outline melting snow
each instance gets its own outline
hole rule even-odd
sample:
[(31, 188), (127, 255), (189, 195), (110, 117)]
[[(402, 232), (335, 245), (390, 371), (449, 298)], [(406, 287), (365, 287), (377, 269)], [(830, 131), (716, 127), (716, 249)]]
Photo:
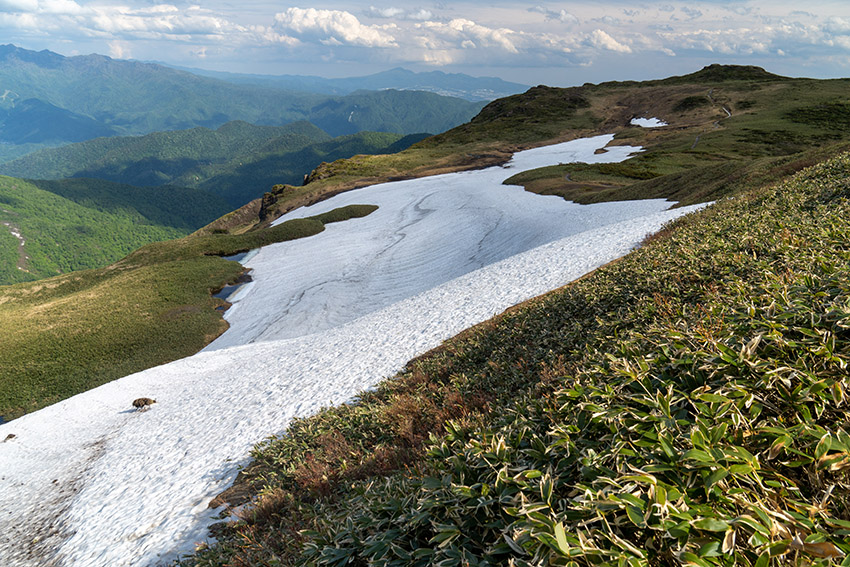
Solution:
[(630, 123), (637, 126), (648, 128), (652, 128), (661, 127), (669, 124), (657, 118), (633, 118)]
[[(252, 268), (253, 281), (238, 291), (226, 316), (232, 327), (204, 351), (188, 358), (131, 375), (0, 426), (0, 439), (15, 433), (16, 437), (0, 445), (0, 562), (5, 566), (67, 565), (77, 567), (151, 565), (174, 558), (205, 539), (214, 514), (207, 503), (231, 483), (254, 442), (283, 431), (293, 417), (312, 414), (323, 406), (340, 403), (400, 370), (407, 361), (464, 329), (526, 299), (558, 287), (623, 254), (664, 223), (695, 208), (666, 210), (670, 203), (660, 200), (580, 206), (553, 197), (542, 197), (499, 183), (520, 170), (568, 161), (621, 161), (638, 148), (612, 147), (599, 156), (593, 153), (614, 137), (602, 136), (518, 153), (509, 166), (386, 184), (345, 193), (285, 218), (310, 215), (351, 203), (377, 204), (381, 207), (370, 216), (329, 225), (325, 232), (306, 239), (269, 246), (243, 261)], [(146, 412), (132, 411), (131, 401), (144, 395), (159, 401)]]

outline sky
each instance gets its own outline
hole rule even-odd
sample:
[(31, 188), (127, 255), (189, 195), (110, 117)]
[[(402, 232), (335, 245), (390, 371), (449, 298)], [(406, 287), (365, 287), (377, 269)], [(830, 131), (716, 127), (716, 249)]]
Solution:
[(460, 72), (476, 76), (493, 76), (529, 85), (569, 86), (609, 80), (641, 80), (690, 73), (712, 63), (757, 65), (775, 73), (796, 77), (834, 78), (850, 76), (850, 1), (746, 0), (529, 2), (494, 0), (486, 2), (397, 0), (354, 3), (346, 0), (277, 2), (265, 1), (206, 0), (202, 3), (161, 3), (143, 0), (0, 0), (0, 42), (34, 50), (48, 49), (67, 56), (97, 53), (120, 59), (131, 59), (213, 70), (278, 75), (295, 74), (331, 77), (361, 76), (397, 67), (418, 71)]

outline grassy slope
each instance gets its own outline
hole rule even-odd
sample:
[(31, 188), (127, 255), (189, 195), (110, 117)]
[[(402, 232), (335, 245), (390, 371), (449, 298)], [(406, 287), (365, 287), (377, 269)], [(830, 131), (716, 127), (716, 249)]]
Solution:
[[(0, 221), (12, 226), (0, 226), (4, 234), (0, 247), (4, 250), (0, 263), (0, 284), (28, 281), (81, 269), (104, 266), (149, 242), (181, 237), (226, 211), (225, 204), (200, 191), (171, 189), (167, 188), (143, 190), (95, 181), (77, 180), (70, 182), (41, 183), (0, 176)], [(10, 233), (13, 226), (25, 240), (24, 248)], [(180, 210), (179, 203), (196, 203), (188, 210)]]
[(846, 413), (850, 348), (850, 278), (846, 236), (850, 230), (850, 155), (844, 154), (782, 183), (744, 193), (679, 222), (638, 251), (584, 279), (468, 331), (431, 354), (409, 364), (405, 372), (352, 403), (294, 423), (286, 435), (258, 446), (248, 475), (264, 495), (242, 523), (219, 532), (222, 543), (185, 561), (184, 565), (257, 564), (502, 565), (511, 557), (517, 564), (740, 565), (825, 564), (850, 552), (850, 426)]
[(107, 268), (77, 272), (36, 282), (0, 287), (0, 325), (3, 329), (3, 340), (0, 344), (0, 413), (7, 420), (125, 375), (195, 353), (227, 328), (217, 308), (225, 306), (223, 301), (212, 297), (211, 293), (236, 280), (243, 272), (242, 265), (220, 257), (271, 243), (309, 236), (323, 230), (324, 224), (371, 213), (375, 207), (354, 205), (325, 215), (284, 223), (276, 227), (241, 235), (218, 234), (149, 244)]

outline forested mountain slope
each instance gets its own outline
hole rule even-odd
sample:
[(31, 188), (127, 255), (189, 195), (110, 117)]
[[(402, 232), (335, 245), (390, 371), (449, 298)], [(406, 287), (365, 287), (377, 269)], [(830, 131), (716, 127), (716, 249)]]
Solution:
[(228, 211), (229, 207), (223, 200), (200, 190), (176, 187), (142, 188), (89, 179), (50, 181), (32, 181), (0, 176), (0, 285), (34, 280), (83, 269), (105, 266), (148, 242), (180, 238)]

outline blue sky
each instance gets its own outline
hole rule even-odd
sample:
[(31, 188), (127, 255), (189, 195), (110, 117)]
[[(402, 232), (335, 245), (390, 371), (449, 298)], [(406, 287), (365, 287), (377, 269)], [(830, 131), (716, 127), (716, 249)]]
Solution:
[(218, 0), (205, 0), (203, 5), (135, 0), (0, 0), (0, 42), (35, 50), (48, 49), (65, 55), (98, 54), (226, 71), (272, 74), (308, 74), (332, 77), (364, 75), (398, 66), (418, 71), (438, 70), (499, 77), (527, 84), (571, 85), (609, 80), (658, 78), (691, 72), (711, 63), (756, 64), (781, 75), (825, 78), (850, 76), (850, 4), (847, 0), (800, 3), (781, 0), (620, 2), (616, 1), (540, 2), (495, 1), (419, 2), (406, 0), (357, 4), (344, 0), (319, 3)]

